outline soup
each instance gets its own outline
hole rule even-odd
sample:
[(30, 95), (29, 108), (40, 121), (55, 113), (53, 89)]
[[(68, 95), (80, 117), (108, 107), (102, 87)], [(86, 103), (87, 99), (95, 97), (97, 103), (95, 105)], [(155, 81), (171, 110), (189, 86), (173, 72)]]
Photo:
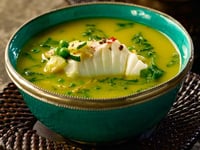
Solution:
[[(17, 63), (17, 71), (28, 80), (37, 86), (46, 90), (54, 93), (72, 96), (92, 98), (110, 98), (121, 97), (136, 93), (145, 90), (163, 83), (172, 78), (179, 72), (180, 66), (180, 57), (176, 47), (168, 37), (154, 29), (139, 23), (128, 20), (109, 18), (92, 18), (88, 19), (84, 19), (63, 23), (46, 30), (36, 35), (25, 44), (20, 53)], [(99, 64), (91, 66), (91, 62), (97, 61), (98, 57), (94, 58), (92, 56), (97, 54), (90, 49), (94, 43), (99, 47), (103, 44), (115, 43), (116, 41), (119, 45), (119, 50), (126, 48), (126, 53), (121, 54), (121, 51), (117, 54), (113, 52), (112, 57), (113, 62), (109, 62), (109, 57), (105, 59), (103, 68), (99, 67)], [(128, 61), (121, 58), (123, 54), (128, 59), (129, 54), (135, 54), (140, 65), (139, 70), (132, 74), (121, 72), (113, 73), (112, 70), (116, 70), (121, 67), (122, 61), (126, 66)], [(79, 67), (80, 72), (76, 73), (78, 69), (73, 72), (73, 66), (81, 64), (84, 57), (88, 57), (93, 60)], [(72, 67), (69, 67), (70, 59), (73, 60)], [(94, 73), (94, 69), (99, 73)], [(132, 65), (130, 60), (129, 66)], [(76, 45), (76, 49), (74, 49), (74, 45)], [(107, 56), (108, 51), (104, 55)], [(89, 42), (91, 45), (87, 46)], [(102, 53), (104, 52), (101, 47)]]

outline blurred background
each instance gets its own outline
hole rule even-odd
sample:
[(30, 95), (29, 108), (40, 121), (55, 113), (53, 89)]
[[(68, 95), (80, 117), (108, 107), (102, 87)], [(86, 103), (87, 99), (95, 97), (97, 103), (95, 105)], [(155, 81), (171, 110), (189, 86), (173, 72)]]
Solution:
[[(37, 1), (39, 0), (15, 0), (17, 1), (0, 0), (0, 59), (0, 90), (1, 92), (4, 88), (10, 81), (5, 71), (4, 64), (4, 52), (8, 41), (12, 34), (22, 25), (27, 21), (32, 18), (47, 11), (58, 8), (73, 4), (87, 2), (94, 2), (94, 0), (47, 0)], [(194, 62), (192, 72), (196, 73), (200, 75), (200, 41), (199, 43), (200, 37), (200, 18), (198, 15), (200, 11), (200, 6), (196, 3), (199, 1), (191, 0), (109, 0), (112, 1), (125, 2), (138, 4), (150, 7), (166, 13), (170, 15), (180, 22), (186, 29), (190, 35), (193, 41), (194, 45), (194, 51), (195, 55), (194, 58)], [(199, 142), (198, 142), (193, 146), (193, 150), (200, 150)], [(98, 0), (101, 1), (103, 0)]]

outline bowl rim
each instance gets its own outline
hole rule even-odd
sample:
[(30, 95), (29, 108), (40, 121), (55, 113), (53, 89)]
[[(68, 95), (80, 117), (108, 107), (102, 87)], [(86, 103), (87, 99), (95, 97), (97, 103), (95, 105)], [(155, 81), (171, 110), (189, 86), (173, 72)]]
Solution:
[[(5, 54), (5, 66), (7, 74), (14, 83), (20, 90), (20, 92), (24, 92), (37, 99), (46, 103), (52, 104), (60, 107), (77, 109), (82, 110), (105, 110), (110, 109), (121, 108), (130, 106), (143, 103), (151, 100), (167, 92), (176, 87), (176, 85), (181, 83), (184, 79), (186, 75), (191, 69), (193, 64), (194, 58), (194, 48), (192, 40), (189, 34), (186, 30), (181, 23), (171, 16), (161, 11), (145, 6), (131, 3), (119, 2), (86, 2), (82, 3), (69, 5), (63, 7), (50, 10), (28, 20), (23, 24), (13, 33), (8, 42), (6, 47)], [(191, 50), (190, 54), (191, 54), (186, 65), (177, 75), (165, 82), (138, 93), (135, 93), (125, 96), (113, 98), (84, 98), (71, 96), (67, 96), (50, 92), (35, 85), (24, 78), (15, 70), (11, 63), (9, 59), (9, 45), (11, 44), (14, 37), (20, 30), (24, 26), (28, 24), (34, 20), (42, 16), (50, 14), (61, 10), (66, 9), (82, 6), (95, 5), (102, 5), (100, 4), (117, 5), (128, 6), (132, 6), (152, 11), (163, 16), (172, 21), (180, 27), (186, 35), (189, 40), (190, 44), (190, 50)]]

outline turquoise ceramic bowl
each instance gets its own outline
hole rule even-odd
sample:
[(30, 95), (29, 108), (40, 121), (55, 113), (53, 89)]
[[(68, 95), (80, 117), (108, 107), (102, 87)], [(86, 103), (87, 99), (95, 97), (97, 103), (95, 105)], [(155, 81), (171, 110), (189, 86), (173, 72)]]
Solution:
[[(12, 81), (17, 85), (27, 105), (38, 120), (39, 120), (50, 129), (69, 139), (77, 141), (92, 143), (100, 143), (120, 141), (138, 136), (146, 132), (156, 126), (167, 114), (176, 98), (177, 93), (186, 75), (190, 71), (193, 61), (193, 46), (191, 38), (183, 26), (173, 18), (166, 14), (149, 8), (137, 5), (122, 3), (103, 2), (101, 3), (91, 3), (72, 6), (51, 11), (34, 18), (20, 27), (11, 38), (6, 48), (5, 59), (7, 72)], [(89, 18), (91, 17), (105, 17), (122, 18), (136, 21), (137, 22), (145, 24), (159, 30), (172, 39), (178, 48), (181, 56), (181, 69), (177, 76), (163, 84), (140, 93), (127, 96), (127, 97), (103, 100), (99, 100), (78, 98), (74, 98), (52, 94), (33, 85), (16, 72), (16, 63), (21, 47), (34, 35), (45, 29), (63, 22), (83, 18)]]

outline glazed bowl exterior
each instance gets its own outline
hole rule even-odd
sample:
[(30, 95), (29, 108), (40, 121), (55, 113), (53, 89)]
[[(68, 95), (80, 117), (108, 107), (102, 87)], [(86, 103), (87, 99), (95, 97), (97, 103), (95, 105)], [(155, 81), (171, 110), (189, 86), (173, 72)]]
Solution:
[[(70, 6), (48, 12), (30, 20), (18, 29), (11, 38), (7, 46), (5, 55), (6, 69), (9, 76), (19, 89), (27, 105), (35, 117), (47, 127), (66, 138), (77, 141), (93, 143), (101, 143), (119, 141), (139, 136), (156, 126), (167, 114), (176, 98), (176, 96), (186, 75), (190, 71), (193, 61), (193, 46), (191, 38), (183, 26), (173, 18), (168, 15), (156, 10), (137, 5), (125, 3), (100, 2), (98, 3), (90, 3)], [(18, 55), (22, 47), (31, 37), (40, 32), (55, 25), (72, 20), (93, 17), (108, 17), (132, 20), (146, 25), (156, 29), (167, 35), (177, 46), (181, 57), (181, 67), (179, 73), (172, 79), (158, 86), (136, 94), (134, 94), (124, 97), (109, 99), (91, 99), (71, 97), (53, 94), (37, 87), (22, 77), (16, 70), (16, 66)]]

